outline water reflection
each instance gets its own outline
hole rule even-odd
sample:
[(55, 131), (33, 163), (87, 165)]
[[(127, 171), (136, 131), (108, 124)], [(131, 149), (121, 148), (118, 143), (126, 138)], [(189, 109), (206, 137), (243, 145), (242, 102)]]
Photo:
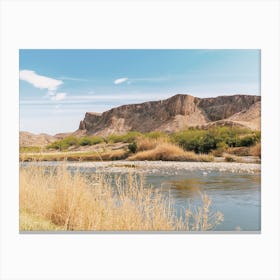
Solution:
[(161, 174), (148, 175), (146, 179), (148, 183), (160, 188), (164, 192), (169, 195), (174, 199), (177, 210), (181, 211), (187, 207), (189, 203), (194, 204), (200, 204), (200, 192), (205, 191), (212, 200), (212, 209), (216, 211), (221, 211), (224, 215), (224, 222), (217, 226), (216, 230), (234, 230), (237, 228), (244, 230), (251, 230), (256, 231), (260, 230), (260, 215), (261, 207), (260, 184), (261, 178), (260, 174), (242, 174), (226, 172), (210, 172), (204, 175), (199, 171), (191, 171), (178, 175), (159, 175)]
[(178, 180), (173, 180), (162, 183), (163, 190), (164, 189), (170, 189), (174, 194), (175, 192), (177, 197), (186, 197), (188, 198), (198, 196), (201, 191), (203, 187), (200, 180), (197, 178), (186, 178), (188, 179)]
[(224, 195), (230, 194), (234, 194), (242, 192), (244, 195), (248, 192), (260, 191), (260, 174), (235, 174), (223, 172), (222, 174), (215, 172), (210, 173), (206, 176), (201, 176), (199, 172), (186, 172), (184, 176), (183, 175), (173, 176), (161, 176), (157, 175), (151, 176), (152, 175), (147, 176), (147, 181), (152, 184), (158, 186), (162, 187), (163, 190), (167, 190), (169, 189), (178, 197), (184, 196), (185, 197), (194, 197), (198, 195), (200, 191), (205, 191), (209, 193)]
[[(160, 188), (163, 194), (170, 196), (174, 199), (176, 209), (178, 213), (183, 213), (189, 203), (197, 204), (200, 203), (200, 192), (206, 192), (212, 200), (212, 211), (221, 211), (224, 215), (224, 222), (217, 227), (216, 230), (231, 231), (240, 228), (243, 230), (255, 231), (260, 230), (261, 194), (260, 196), (261, 180), (260, 173), (254, 174), (230, 172), (220, 172), (216, 170), (210, 170), (204, 171), (200, 170), (168, 169), (168, 172), (159, 168), (154, 172), (150, 173), (145, 176), (145, 181), (148, 188), (152, 185), (156, 188)], [(79, 171), (89, 178), (93, 180), (95, 175), (99, 172), (97, 168), (73, 167), (68, 168), (73, 173)], [(112, 172), (112, 169), (101, 169), (102, 173), (105, 174), (106, 179), (110, 180), (113, 185), (115, 179), (119, 174), (123, 174), (123, 167), (121, 167), (120, 172)], [(125, 173), (130, 172), (132, 168), (128, 168)]]

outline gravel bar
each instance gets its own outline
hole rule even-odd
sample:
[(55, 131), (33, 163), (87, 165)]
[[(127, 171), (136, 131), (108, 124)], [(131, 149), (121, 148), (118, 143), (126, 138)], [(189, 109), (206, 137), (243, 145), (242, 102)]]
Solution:
[(260, 173), (261, 169), (261, 165), (253, 163), (241, 163), (209, 162), (186, 162), (164, 161), (105, 161), (103, 162), (68, 162), (66, 166), (73, 167), (90, 168), (94, 168), (99, 169), (103, 171), (118, 172), (126, 172), (129, 170), (134, 170), (139, 172), (148, 173), (156, 173), (162, 171), (174, 170), (178, 170), (182, 171), (185, 170), (194, 171), (198, 170), (205, 171), (217, 171), (221, 172), (242, 173), (247, 173), (251, 174), (256, 173)]

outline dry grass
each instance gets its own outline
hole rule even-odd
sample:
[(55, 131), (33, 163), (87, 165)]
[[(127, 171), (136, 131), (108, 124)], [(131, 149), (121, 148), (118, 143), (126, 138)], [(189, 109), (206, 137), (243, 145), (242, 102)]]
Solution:
[[(172, 200), (162, 195), (159, 190), (144, 187), (143, 178), (135, 175), (129, 174), (113, 178), (102, 175), (97, 175), (90, 179), (83, 176), (78, 172), (72, 175), (67, 171), (65, 167), (60, 167), (55, 170), (47, 170), (42, 167), (28, 167), (20, 169), (20, 213), (25, 213), (25, 216), (20, 215), (20, 219), (27, 219), (27, 222), (20, 220), (20, 230), (54, 230), (58, 229), (65, 230), (97, 230), (128, 231), (139, 230), (143, 231), (147, 230), (151, 231), (158, 230), (210, 230), (222, 221), (222, 213), (210, 213), (211, 200), (204, 194), (202, 197), (202, 206), (195, 208), (186, 210), (187, 221), (183, 221), (182, 217), (177, 218)], [(44, 222), (32, 225), (33, 221), (39, 221)], [(111, 183), (113, 179), (115, 186)]]
[(137, 151), (142, 151), (151, 150), (155, 148), (159, 145), (161, 144), (165, 144), (169, 142), (168, 138), (167, 137), (153, 138), (143, 137), (141, 137), (137, 139)]
[(112, 160), (118, 160), (125, 159), (128, 155), (128, 151), (124, 149), (120, 149), (118, 150), (114, 150), (102, 152), (93, 151), (89, 152), (73, 152), (47, 153), (27, 154), (21, 153), (20, 156), (20, 161), (62, 161), (66, 160), (71, 161), (94, 161), (105, 160), (103, 161)]
[(58, 226), (55, 225), (45, 218), (39, 217), (33, 214), (33, 215), (23, 211), (20, 211), (20, 228), (21, 230), (32, 231), (44, 231), (42, 230), (53, 231), (62, 230), (62, 228)]
[(219, 224), (224, 220), (224, 215), (220, 212), (215, 212), (215, 213), (210, 211), (210, 207), (212, 203), (212, 201), (205, 193), (201, 193), (202, 205), (201, 207), (196, 207), (196, 208), (189, 206), (185, 213), (186, 217), (186, 230), (199, 231), (203, 230), (204, 231), (210, 230), (214, 228), (215, 226)]
[(250, 148), (250, 154), (254, 156), (259, 156), (257, 157), (261, 158), (261, 143), (257, 143), (257, 144), (251, 147)]
[(167, 143), (164, 143), (156, 144), (156, 146), (150, 150), (141, 151), (132, 156), (127, 159), (132, 160), (156, 160), (177, 161), (212, 161), (214, 157), (207, 155), (200, 155), (196, 154), (193, 152), (189, 151), (185, 151), (181, 148), (175, 144), (169, 143), (165, 142)]
[(250, 147), (229, 147), (231, 148), (227, 148), (225, 152), (229, 154), (231, 154), (237, 156), (249, 156), (250, 154)]
[(226, 162), (240, 162), (240, 160), (238, 156), (235, 156), (231, 154), (225, 153), (223, 153), (223, 157), (224, 157)]

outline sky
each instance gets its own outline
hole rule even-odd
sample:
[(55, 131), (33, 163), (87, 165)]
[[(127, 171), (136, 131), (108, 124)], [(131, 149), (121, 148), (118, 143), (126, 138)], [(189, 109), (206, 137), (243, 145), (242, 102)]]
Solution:
[(254, 50), (147, 50), (27, 50), (19, 51), (19, 70), (20, 130), (36, 133), (44, 133), (53, 134), (78, 130), (80, 120), (84, 118), (85, 112), (103, 112), (117, 106), (148, 101), (165, 99), (176, 94), (188, 94), (199, 97), (213, 97), (223, 95), (245, 94), (260, 95), (260, 50)]

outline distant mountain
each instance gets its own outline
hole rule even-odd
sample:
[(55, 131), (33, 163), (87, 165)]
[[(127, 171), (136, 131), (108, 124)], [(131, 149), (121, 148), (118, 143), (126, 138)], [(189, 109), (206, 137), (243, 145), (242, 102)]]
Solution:
[(22, 131), (20, 133), (20, 146), (44, 146), (50, 143), (70, 135), (82, 136), (83, 135), (100, 135), (121, 134), (130, 131), (148, 132), (155, 131), (174, 132), (192, 127), (197, 127), (206, 128), (214, 126), (235, 126), (246, 127), (255, 130), (260, 130), (261, 120), (261, 96), (245, 95), (221, 96), (214, 98), (199, 98), (189, 95), (179, 94), (164, 100), (145, 102), (146, 103), (124, 105), (114, 108), (102, 113), (97, 113), (87, 112), (84, 119), (80, 123), (79, 129), (72, 133), (60, 133), (53, 136), (44, 133), (38, 134)]
[(56, 140), (57, 139), (53, 136), (47, 134), (41, 133), (43, 134), (35, 134), (28, 132), (24, 131), (20, 131), (19, 136), (19, 142), (20, 146), (43, 146), (48, 144)]
[(63, 138), (72, 134), (73, 133), (60, 133), (53, 136), (48, 134), (43, 133), (39, 134), (36, 134), (24, 131), (20, 131), (19, 134), (19, 142), (20, 146), (28, 147), (29, 146), (44, 146), (48, 144)]
[(149, 132), (154, 131), (174, 132), (191, 127), (207, 127), (215, 125), (225, 125), (246, 127), (257, 130), (260, 130), (261, 100), (261, 96), (245, 95), (221, 96), (214, 98), (198, 98), (190, 95), (179, 94), (164, 100), (147, 102), (139, 104), (135, 104), (123, 105), (109, 110), (101, 114), (97, 113), (87, 112), (84, 119), (80, 123), (79, 129), (74, 134), (100, 135), (119, 134), (129, 131)]

